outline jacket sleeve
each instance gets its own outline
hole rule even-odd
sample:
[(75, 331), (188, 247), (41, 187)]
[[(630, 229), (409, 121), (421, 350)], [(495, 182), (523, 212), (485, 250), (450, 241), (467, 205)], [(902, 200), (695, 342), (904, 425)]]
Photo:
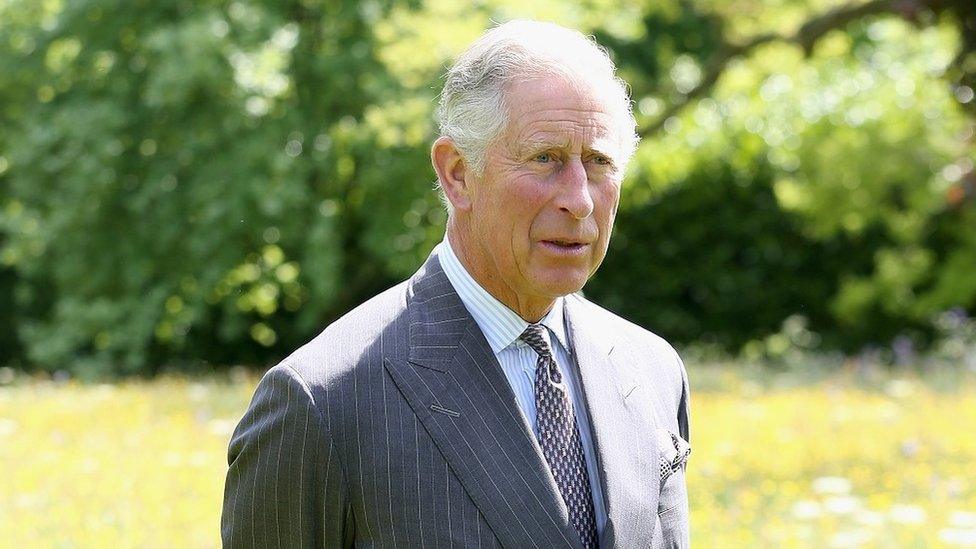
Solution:
[(223, 546), (228, 548), (303, 547), (339, 547), (351, 545), (353, 530), (343, 472), (327, 424), (303, 380), (289, 365), (283, 363), (269, 370), (260, 382), (250, 405), (234, 432), (230, 442), (221, 526)]

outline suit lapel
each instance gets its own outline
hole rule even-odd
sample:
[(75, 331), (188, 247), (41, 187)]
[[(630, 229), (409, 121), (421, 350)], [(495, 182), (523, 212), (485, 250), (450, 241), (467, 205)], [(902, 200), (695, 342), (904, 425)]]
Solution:
[(580, 298), (570, 295), (566, 300), (566, 320), (574, 356), (577, 361), (598, 460), (608, 521), (601, 538), (600, 547), (650, 547), (659, 497), (659, 479), (655, 438), (652, 414), (640, 413), (638, 400), (640, 392), (631, 370), (635, 365), (630, 363), (622, 350), (614, 353), (616, 334), (610, 332), (609, 327), (588, 315)]
[(568, 513), (506, 378), (479, 328), (458, 297), (433, 255), (415, 278), (408, 310), (410, 321), (409, 359), (387, 358), (385, 364), (396, 384), (504, 547), (580, 547), (579, 539), (568, 518)]

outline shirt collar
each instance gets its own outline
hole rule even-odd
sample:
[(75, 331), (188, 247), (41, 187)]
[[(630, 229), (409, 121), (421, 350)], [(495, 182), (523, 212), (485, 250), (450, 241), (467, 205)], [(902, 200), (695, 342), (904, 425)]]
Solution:
[[(446, 236), (436, 249), (438, 258), (445, 273), (461, 300), (485, 336), (492, 350), (496, 355), (514, 343), (518, 345), (525, 344), (518, 339), (529, 324), (517, 314), (483, 288), (467, 271), (454, 252)], [(563, 320), (564, 300), (560, 296), (540, 323), (548, 328), (565, 351), (569, 352), (568, 340)]]

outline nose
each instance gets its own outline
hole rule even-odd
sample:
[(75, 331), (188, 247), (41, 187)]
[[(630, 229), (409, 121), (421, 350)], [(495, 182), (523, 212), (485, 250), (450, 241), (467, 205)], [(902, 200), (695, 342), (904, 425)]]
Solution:
[(594, 207), (586, 171), (581, 158), (575, 157), (564, 164), (560, 174), (559, 191), (557, 199), (560, 210), (567, 212), (577, 219), (585, 219), (592, 214)]

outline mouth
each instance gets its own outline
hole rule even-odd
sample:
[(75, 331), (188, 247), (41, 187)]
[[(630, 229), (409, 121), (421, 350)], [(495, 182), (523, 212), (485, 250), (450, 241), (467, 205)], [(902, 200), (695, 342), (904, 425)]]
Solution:
[(544, 247), (549, 250), (561, 254), (578, 254), (583, 252), (591, 244), (587, 242), (569, 239), (549, 239), (540, 241)]

